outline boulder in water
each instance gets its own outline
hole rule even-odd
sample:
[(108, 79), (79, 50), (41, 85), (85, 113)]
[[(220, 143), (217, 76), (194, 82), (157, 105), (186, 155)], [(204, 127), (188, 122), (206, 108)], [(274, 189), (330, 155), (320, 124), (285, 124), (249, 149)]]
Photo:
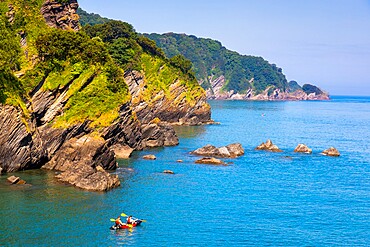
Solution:
[(244, 154), (244, 150), (241, 144), (237, 143), (233, 143), (235, 144), (230, 144), (226, 146), (220, 147), (218, 148), (214, 146), (209, 144), (190, 153), (192, 154), (204, 156), (213, 156), (227, 158), (234, 158), (240, 156)]
[(334, 147), (330, 147), (329, 149), (323, 151), (322, 154), (328, 156), (332, 156), (336, 157), (340, 156), (340, 155), (339, 151), (335, 148)]
[(173, 174), (175, 173), (171, 170), (164, 170), (163, 173), (168, 174)]
[(269, 139), (265, 142), (267, 143), (263, 143), (257, 147), (256, 146), (256, 150), (262, 150), (274, 152), (282, 152), (282, 150), (277, 147), (279, 146), (274, 145), (270, 139)]
[(19, 182), (20, 178), (15, 176), (11, 176), (7, 178), (8, 182), (10, 182), (12, 184), (17, 184), (15, 183)]
[(305, 144), (297, 144), (299, 145), (295, 148), (294, 152), (305, 153), (310, 154), (312, 153), (312, 149), (308, 148)]

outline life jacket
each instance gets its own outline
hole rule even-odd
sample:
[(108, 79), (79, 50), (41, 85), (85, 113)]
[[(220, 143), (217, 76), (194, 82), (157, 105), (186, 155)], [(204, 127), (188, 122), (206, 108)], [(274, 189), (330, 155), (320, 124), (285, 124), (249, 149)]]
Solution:
[(132, 224), (133, 223), (130, 216), (129, 218), (128, 216), (127, 220), (127, 224)]
[(115, 224), (117, 225), (121, 225), (121, 223), (119, 219), (116, 219)]

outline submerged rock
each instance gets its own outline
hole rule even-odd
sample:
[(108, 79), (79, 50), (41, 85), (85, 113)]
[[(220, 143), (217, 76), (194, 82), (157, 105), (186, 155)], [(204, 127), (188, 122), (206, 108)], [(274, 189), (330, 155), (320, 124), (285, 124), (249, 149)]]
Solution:
[(274, 152), (282, 152), (282, 150), (277, 147), (279, 146), (274, 145), (270, 139), (269, 138), (266, 142), (261, 144), (257, 147), (256, 146), (256, 150), (262, 150)]
[(305, 144), (298, 144), (298, 145), (294, 150), (294, 152), (305, 153), (310, 154), (312, 153), (312, 149), (308, 148)]
[(150, 160), (156, 160), (156, 156), (152, 155), (145, 155), (144, 154), (143, 159)]
[(323, 151), (322, 154), (328, 156), (332, 156), (336, 157), (340, 156), (340, 155), (339, 151), (335, 148), (334, 147), (330, 147), (329, 149)]
[(240, 156), (244, 154), (244, 150), (241, 144), (237, 143), (236, 143), (225, 146), (218, 148), (214, 146), (209, 144), (190, 153), (192, 154), (204, 156), (214, 156), (226, 158), (234, 158)]
[(220, 165), (228, 165), (226, 164), (221, 160), (211, 157), (206, 157), (195, 161), (195, 163), (199, 164), (203, 164)]
[(168, 174), (173, 174), (175, 173), (171, 170), (164, 170), (163, 173)]

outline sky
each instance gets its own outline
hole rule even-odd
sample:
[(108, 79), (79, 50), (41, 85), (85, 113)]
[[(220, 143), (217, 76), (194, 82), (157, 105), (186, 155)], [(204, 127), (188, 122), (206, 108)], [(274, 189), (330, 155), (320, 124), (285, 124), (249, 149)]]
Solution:
[(88, 12), (96, 13), (108, 18), (125, 21), (133, 25), (137, 32), (144, 33), (165, 33), (169, 32), (182, 33), (218, 40), (228, 49), (232, 50), (244, 55), (251, 55), (260, 56), (282, 68), (288, 80), (295, 80), (301, 85), (308, 83), (314, 84), (333, 95), (365, 95), (370, 96), (370, 0), (231, 0), (188, 0), (184, 1), (164, 0), (78, 0), (80, 7)]

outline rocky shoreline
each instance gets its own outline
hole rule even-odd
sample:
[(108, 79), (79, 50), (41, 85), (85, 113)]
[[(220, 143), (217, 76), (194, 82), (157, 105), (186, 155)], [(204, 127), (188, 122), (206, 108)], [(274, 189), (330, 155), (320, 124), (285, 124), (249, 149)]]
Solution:
[[(211, 87), (206, 90), (207, 98), (211, 100), (239, 100), (262, 101), (291, 101), (314, 100), (330, 100), (329, 94), (310, 84), (306, 84), (309, 88), (314, 90), (305, 92), (298, 84), (295, 90), (290, 89), (284, 90), (272, 86), (268, 87), (262, 92), (256, 92), (255, 90), (251, 89), (244, 93), (240, 93), (233, 90), (228, 91), (224, 91), (223, 88), (226, 82), (224, 76), (221, 76), (215, 79), (211, 78), (210, 81)], [(249, 82), (252, 83), (253, 79)]]

